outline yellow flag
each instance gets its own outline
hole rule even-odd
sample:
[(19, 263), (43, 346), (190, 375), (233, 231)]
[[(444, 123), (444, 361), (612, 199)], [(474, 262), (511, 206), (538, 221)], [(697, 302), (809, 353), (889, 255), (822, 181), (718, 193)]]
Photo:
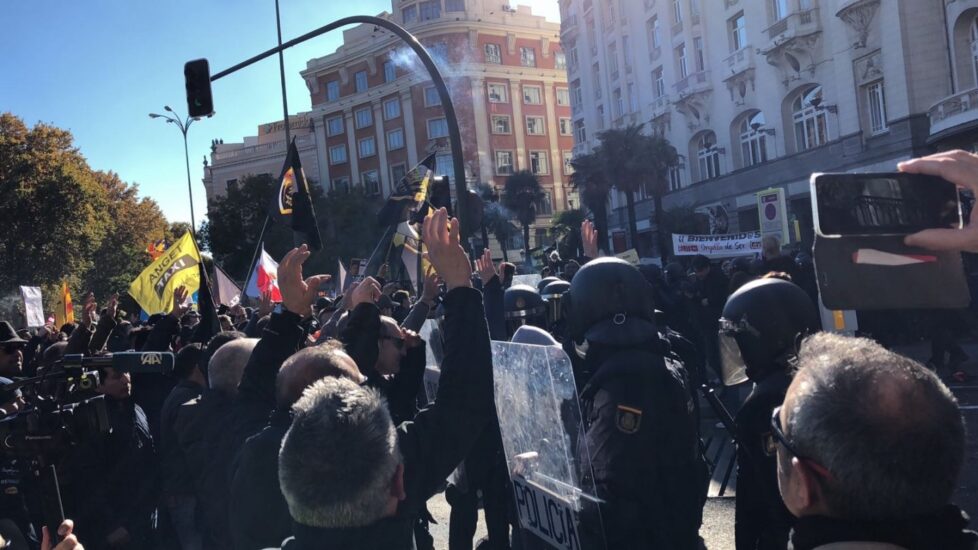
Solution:
[(130, 286), (129, 293), (148, 314), (167, 312), (173, 309), (173, 290), (181, 286), (185, 286), (190, 296), (200, 288), (200, 278), (198, 265), (201, 260), (196, 246), (189, 231), (184, 236), (171, 246), (136, 278)]
[(60, 296), (55, 308), (55, 316), (57, 329), (69, 323), (74, 323), (73, 305), (72, 302), (71, 295), (66, 282), (63, 282)]

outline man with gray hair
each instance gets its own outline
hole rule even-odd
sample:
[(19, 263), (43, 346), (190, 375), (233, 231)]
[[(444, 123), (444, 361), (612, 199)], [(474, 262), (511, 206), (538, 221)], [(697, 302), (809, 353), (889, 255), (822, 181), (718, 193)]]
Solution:
[(444, 301), (445, 315), (444, 358), (437, 398), (411, 420), (395, 428), (388, 408), (376, 390), (365, 388), (348, 379), (328, 378), (315, 383), (294, 406), (294, 420), (283, 442), (279, 458), (279, 481), (294, 523), (294, 538), (286, 540), (284, 549), (414, 549), (413, 527), (421, 508), (467, 454), (494, 413), (491, 352), (481, 293), (471, 288), (471, 267), (459, 243), (459, 221), (449, 219), (445, 209), (440, 209), (424, 220), (423, 233), (430, 261), (449, 288)]
[(823, 333), (808, 338), (801, 347), (797, 372), (781, 407), (774, 410), (767, 449), (777, 453), (779, 486), (785, 505), (799, 519), (791, 536), (794, 550), (858, 548), (862, 550), (936, 548), (955, 550), (974, 548), (978, 535), (966, 529), (967, 517), (949, 503), (963, 463), (965, 430), (957, 402), (946, 386), (923, 365), (887, 350), (870, 340)]

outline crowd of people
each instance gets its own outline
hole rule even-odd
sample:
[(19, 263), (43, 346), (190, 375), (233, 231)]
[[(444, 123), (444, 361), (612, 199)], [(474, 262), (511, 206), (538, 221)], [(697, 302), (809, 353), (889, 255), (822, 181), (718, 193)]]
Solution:
[[(332, 300), (317, 296), (328, 275), (302, 276), (309, 249), (293, 248), (278, 265), (279, 305), (265, 295), (254, 310), (237, 305), (202, 314), (190, 307), (186, 288), (173, 290), (173, 310), (142, 321), (121, 311), (114, 295), (100, 309), (95, 296), (87, 296), (79, 323), (27, 332), (0, 321), (0, 385), (4, 424), (41, 407), (39, 385), (10, 385), (19, 379), (62, 372), (64, 357), (93, 357), (130, 350), (176, 353), (173, 372), (167, 375), (99, 365), (96, 392), (107, 428), (66, 442), (61, 452), (48, 456), (58, 473), (65, 522), (52, 535), (36, 474), (37, 459), (13, 452), (0, 453), (0, 535), (15, 548), (70, 549), (317, 549), (434, 548), (426, 502), (443, 490), (451, 507), (449, 549), (471, 550), (480, 502), (489, 532), (478, 548), (544, 548), (542, 539), (519, 525), (501, 433), (494, 393), (492, 340), (563, 348), (572, 364), (584, 433), (570, 433), (579, 480), (596, 493), (578, 508), (577, 548), (699, 549), (709, 474), (700, 435), (700, 392), (749, 383), (752, 392), (741, 404), (731, 391), (722, 400), (735, 416), (738, 467), (736, 549), (967, 549), (978, 543), (965, 515), (950, 503), (964, 462), (965, 428), (956, 399), (933, 371), (870, 340), (822, 332), (810, 258), (782, 256), (778, 240), (765, 239), (762, 259), (716, 265), (706, 258), (639, 269), (617, 258), (601, 257), (594, 226), (582, 224), (583, 256), (549, 266), (538, 288), (513, 283), (516, 266), (495, 263), (487, 250), (471, 264), (460, 243), (459, 224), (441, 208), (424, 219), (422, 233), (431, 267), (419, 294), (367, 275)], [(978, 156), (957, 152), (911, 161), (900, 169), (936, 174), (975, 190)], [(933, 248), (978, 250), (978, 224), (966, 228), (911, 236), (908, 240)], [(428, 346), (438, 351), (440, 374), (434, 397), (423, 390)], [(427, 342), (418, 335), (429, 318), (438, 326)]]

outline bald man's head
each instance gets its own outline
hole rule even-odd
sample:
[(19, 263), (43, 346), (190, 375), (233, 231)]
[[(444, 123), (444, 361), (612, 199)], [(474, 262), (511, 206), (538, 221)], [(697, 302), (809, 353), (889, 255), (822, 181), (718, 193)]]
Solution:
[(322, 344), (301, 350), (287, 359), (280, 369), (276, 379), (276, 406), (281, 410), (288, 410), (301, 397), (304, 390), (316, 381), (325, 377), (340, 377), (347, 378), (358, 384), (365, 380), (354, 361), (343, 349), (343, 344), (335, 340), (329, 340)]
[(231, 341), (220, 347), (210, 359), (208, 366), (209, 387), (229, 395), (235, 395), (245, 367), (255, 346), (259, 340), (254, 338), (240, 338)]

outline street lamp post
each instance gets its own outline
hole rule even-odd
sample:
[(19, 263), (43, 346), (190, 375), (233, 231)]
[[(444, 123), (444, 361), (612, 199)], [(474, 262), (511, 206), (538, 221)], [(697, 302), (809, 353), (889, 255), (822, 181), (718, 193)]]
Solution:
[(195, 221), (192, 188), (189, 166), (189, 157), (187, 139), (187, 133), (191, 124), (198, 119), (188, 116), (182, 120), (171, 107), (167, 105), (163, 107), (170, 115), (165, 115), (150, 113), (149, 116), (154, 119), (162, 118), (168, 123), (174, 123), (180, 130), (183, 137), (185, 152), (185, 157), (188, 192), (190, 204), (191, 226), (192, 235), (196, 238), (195, 227)]

